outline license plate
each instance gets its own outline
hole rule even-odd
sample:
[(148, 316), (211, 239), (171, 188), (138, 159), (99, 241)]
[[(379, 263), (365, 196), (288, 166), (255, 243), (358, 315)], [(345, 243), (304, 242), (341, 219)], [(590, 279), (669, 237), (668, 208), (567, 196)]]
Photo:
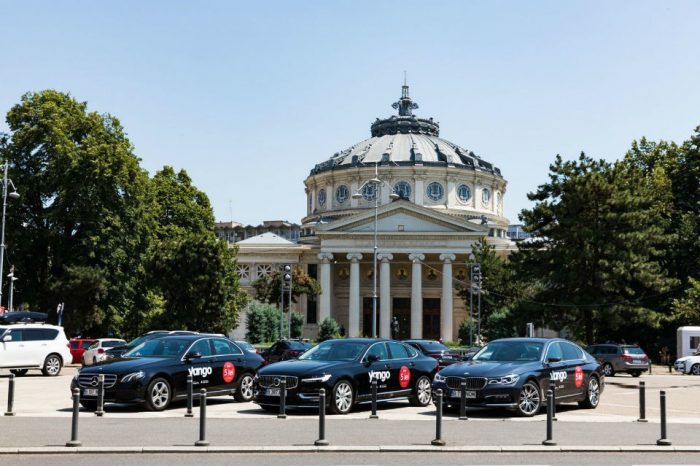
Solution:
[(86, 388), (88, 389), (83, 389), (83, 391), (82, 395), (85, 396), (92, 396), (96, 397), (98, 394), (98, 390), (95, 388)]
[[(450, 397), (457, 398), (461, 398), (461, 390), (451, 390)], [(476, 399), (476, 391), (466, 391), (466, 398), (469, 399)]]
[(643, 360), (639, 359), (635, 359), (634, 362), (636, 364), (642, 364), (643, 362)]
[(280, 396), (280, 389), (278, 388), (270, 388), (265, 390), (265, 396), (269, 396), (278, 397)]

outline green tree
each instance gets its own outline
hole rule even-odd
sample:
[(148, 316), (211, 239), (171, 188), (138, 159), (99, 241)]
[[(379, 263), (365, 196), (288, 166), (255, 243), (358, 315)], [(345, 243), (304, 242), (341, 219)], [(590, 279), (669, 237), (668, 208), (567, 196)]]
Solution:
[(331, 317), (328, 317), (322, 321), (319, 327), (319, 331), (318, 340), (320, 342), (325, 341), (331, 339), (335, 339), (340, 338), (340, 328), (337, 322)]
[(280, 314), (278, 309), (274, 306), (269, 304), (256, 301), (252, 301), (248, 306), (246, 317), (246, 327), (247, 329), (246, 338), (250, 343), (271, 342), (276, 341), (279, 337)]
[[(280, 303), (280, 294), (281, 288), (282, 274), (279, 270), (274, 270), (265, 278), (260, 278), (254, 281), (252, 285), (256, 293), (256, 299), (272, 304)], [(297, 303), (297, 298), (301, 295), (315, 296), (321, 293), (321, 287), (317, 280), (311, 278), (300, 266), (294, 266), (292, 277), (292, 300)], [(286, 293), (285, 295), (285, 303), (286, 301)]]
[(689, 279), (689, 285), (686, 289), (684, 295), (680, 298), (673, 300), (672, 306), (673, 310), (673, 321), (677, 326), (694, 325), (700, 322), (700, 281), (689, 277)]
[(291, 319), (291, 338), (302, 338), (304, 319), (302, 313), (292, 312)]

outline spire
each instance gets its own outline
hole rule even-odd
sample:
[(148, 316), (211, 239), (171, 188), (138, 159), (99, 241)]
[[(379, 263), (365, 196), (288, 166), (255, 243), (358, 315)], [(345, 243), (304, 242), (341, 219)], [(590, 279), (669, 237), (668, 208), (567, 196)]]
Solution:
[(392, 107), (399, 110), (399, 116), (412, 116), (412, 110), (419, 108), (417, 103), (412, 102), (409, 95), (409, 87), (406, 80), (406, 73), (404, 70), (404, 83), (402, 87), (402, 93), (401, 97), (398, 102), (393, 103)]

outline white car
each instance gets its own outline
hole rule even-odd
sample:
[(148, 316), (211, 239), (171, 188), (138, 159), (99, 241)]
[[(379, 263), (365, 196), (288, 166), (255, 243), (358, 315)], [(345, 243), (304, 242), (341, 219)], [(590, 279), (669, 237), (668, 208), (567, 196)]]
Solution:
[(62, 327), (41, 323), (17, 323), (19, 324), (0, 325), (0, 368), (8, 369), (17, 376), (25, 375), (29, 369), (41, 369), (45, 376), (55, 376), (59, 374), (63, 365), (72, 361), (69, 342)]
[(685, 374), (700, 375), (700, 354), (697, 353), (691, 356), (688, 356), (677, 359), (674, 364), (675, 369), (680, 372)]
[(106, 350), (113, 347), (118, 346), (125, 345), (126, 341), (122, 339), (106, 338), (98, 339), (82, 354), (82, 366), (89, 366), (101, 362), (107, 359)]

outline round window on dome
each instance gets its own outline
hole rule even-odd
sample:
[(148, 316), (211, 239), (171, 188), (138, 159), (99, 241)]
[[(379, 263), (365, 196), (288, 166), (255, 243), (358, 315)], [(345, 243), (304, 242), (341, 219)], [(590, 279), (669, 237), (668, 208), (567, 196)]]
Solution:
[(374, 184), (372, 183), (366, 183), (363, 187), (361, 193), (363, 198), (368, 201), (373, 200), (375, 199), (376, 193), (376, 188)]
[(489, 203), (491, 197), (491, 193), (489, 189), (485, 188), (482, 191), (482, 202), (485, 206), (486, 205)]
[(411, 195), (411, 186), (408, 182), (404, 181), (400, 181), (394, 185), (394, 192), (398, 195), (403, 199), (409, 200)]
[(435, 201), (439, 201), (443, 197), (444, 193), (444, 188), (440, 183), (436, 182), (431, 182), (427, 187), (427, 195), (431, 200)]
[(320, 206), (324, 206), (326, 202), (326, 191), (325, 189), (321, 189), (318, 194), (318, 202)]
[(458, 187), (457, 192), (458, 198), (461, 202), (466, 203), (471, 197), (471, 190), (469, 186), (465, 184), (462, 184)]
[(340, 185), (336, 190), (335, 197), (337, 202), (340, 204), (344, 203), (348, 198), (349, 192), (348, 187), (344, 185)]

